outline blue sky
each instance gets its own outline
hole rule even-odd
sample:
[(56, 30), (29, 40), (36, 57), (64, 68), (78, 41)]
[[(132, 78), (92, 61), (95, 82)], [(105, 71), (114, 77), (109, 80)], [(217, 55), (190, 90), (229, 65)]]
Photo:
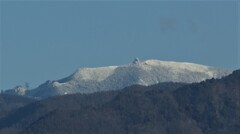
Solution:
[(69, 75), (75, 71), (78, 67), (93, 67), (113, 65), (120, 65), (130, 63), (136, 56), (143, 60), (152, 59), (190, 62), (208, 65), (222, 68), (233, 69), (240, 68), (239, 58), (238, 60), (240, 50), (239, 43), (238, 25), (239, 17), (238, 6), (236, 2), (218, 2), (214, 1), (210, 2), (197, 2), (183, 1), (159, 2), (155, 1), (149, 2), (144, 1), (140, 2), (133, 1), (117, 2), (110, 1), (100, 2), (80, 2), (76, 1), (68, 2), (64, 1), (52, 2), (47, 1), (43, 2), (7, 2), (1, 1), (1, 39), (1, 56), (0, 89), (7, 89), (26, 82), (33, 88), (48, 80), (60, 79)]

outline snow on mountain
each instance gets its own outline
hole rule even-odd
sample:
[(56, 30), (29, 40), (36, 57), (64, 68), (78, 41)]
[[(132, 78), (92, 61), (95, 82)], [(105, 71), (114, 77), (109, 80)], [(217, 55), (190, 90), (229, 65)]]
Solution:
[(177, 82), (188, 83), (199, 82), (207, 79), (214, 78), (219, 78), (227, 75), (231, 73), (231, 71), (216, 68), (197, 64), (192, 63), (180, 62), (172, 62), (166, 61), (152, 60), (140, 61), (139, 59), (135, 59), (132, 63), (126, 65), (118, 66), (113, 66), (94, 68), (80, 68), (74, 73), (68, 77), (59, 80), (53, 81), (48, 81), (41, 85), (37, 88), (32, 90), (30, 93), (31, 96), (44, 98), (51, 96), (68, 94), (79, 93), (91, 93), (101, 91), (114, 90), (121, 89), (128, 86), (137, 84), (146, 86), (156, 84), (162, 82)]
[(12, 89), (11, 89), (4, 91), (5, 94), (18, 95), (22, 96), (26, 95), (27, 89), (26, 87), (19, 85), (17, 86)]

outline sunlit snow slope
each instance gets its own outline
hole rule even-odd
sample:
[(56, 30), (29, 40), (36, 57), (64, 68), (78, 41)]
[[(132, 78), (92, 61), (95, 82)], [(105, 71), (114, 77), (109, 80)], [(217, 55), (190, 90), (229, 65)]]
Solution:
[(140, 60), (136, 59), (130, 64), (121, 66), (114, 66), (94, 68), (81, 68), (71, 75), (63, 79), (54, 81), (48, 81), (30, 92), (31, 96), (43, 98), (51, 96), (68, 94), (77, 93), (91, 93), (101, 91), (114, 90), (121, 89), (128, 86), (136, 84), (143, 85), (151, 85), (163, 82), (178, 82), (187, 83), (198, 82), (202, 81), (206, 79), (215, 78), (219, 78), (227, 75), (231, 73), (231, 71), (216, 68), (197, 64), (182, 62), (174, 62), (154, 60), (138, 61)]

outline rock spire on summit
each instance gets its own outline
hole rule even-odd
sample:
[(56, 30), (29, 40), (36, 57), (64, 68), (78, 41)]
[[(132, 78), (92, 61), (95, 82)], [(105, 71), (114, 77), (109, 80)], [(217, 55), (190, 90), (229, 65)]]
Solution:
[(140, 63), (140, 62), (139, 58), (135, 58), (133, 62), (131, 63), (136, 64)]

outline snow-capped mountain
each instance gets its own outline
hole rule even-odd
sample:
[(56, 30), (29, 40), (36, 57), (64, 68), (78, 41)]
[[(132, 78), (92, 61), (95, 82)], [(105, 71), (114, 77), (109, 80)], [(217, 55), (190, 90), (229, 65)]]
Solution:
[(51, 81), (47, 81), (35, 89), (31, 90), (28, 94), (31, 96), (43, 98), (51, 96), (68, 94), (79, 93), (91, 93), (100, 91), (115, 90), (121, 89), (125, 87), (137, 84), (146, 86), (155, 84), (163, 82), (175, 82), (190, 83), (204, 81), (202, 80), (213, 78), (219, 78), (227, 75), (231, 73), (231, 71), (197, 64), (192, 63), (180, 62), (172, 62), (166, 61), (152, 60), (140, 61), (139, 59), (135, 59), (132, 63), (126, 65), (118, 66), (113, 66), (93, 68), (81, 68), (71, 75), (63, 79)]

